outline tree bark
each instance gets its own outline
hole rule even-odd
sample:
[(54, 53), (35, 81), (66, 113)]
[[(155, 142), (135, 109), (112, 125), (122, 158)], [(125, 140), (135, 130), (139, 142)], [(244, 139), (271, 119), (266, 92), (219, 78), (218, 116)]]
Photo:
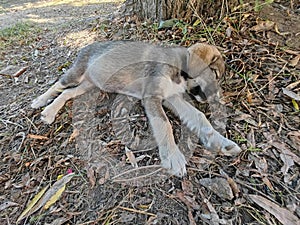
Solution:
[(139, 19), (143, 20), (148, 19), (157, 21), (171, 19), (171, 18), (184, 19), (189, 22), (195, 20), (200, 16), (204, 18), (213, 17), (218, 16), (218, 18), (222, 18), (225, 14), (229, 12), (230, 8), (237, 6), (239, 4), (239, 0), (180, 0), (126, 0), (122, 12), (125, 15), (136, 15)]

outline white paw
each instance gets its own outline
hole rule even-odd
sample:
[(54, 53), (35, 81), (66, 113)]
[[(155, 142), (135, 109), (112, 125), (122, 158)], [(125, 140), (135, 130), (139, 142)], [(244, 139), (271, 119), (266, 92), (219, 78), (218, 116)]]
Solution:
[(41, 96), (38, 97), (32, 101), (31, 108), (37, 109), (38, 108), (45, 106), (47, 103), (47, 99), (45, 99)]
[(227, 156), (233, 156), (237, 155), (242, 151), (240, 147), (234, 142), (226, 138), (217, 132), (214, 132), (206, 136), (204, 145), (208, 150), (212, 150), (212, 151), (221, 153)]
[(50, 110), (50, 108), (46, 107), (41, 113), (41, 119), (44, 123), (49, 124), (53, 123), (55, 119), (56, 114), (52, 112), (54, 111)]
[(237, 155), (242, 151), (240, 147), (234, 142), (230, 140), (225, 138), (226, 139), (225, 143), (223, 143), (221, 150), (222, 153), (227, 156), (233, 156)]
[(180, 177), (184, 176), (186, 173), (186, 162), (187, 164), (185, 157), (179, 150), (176, 145), (176, 147), (175, 150), (169, 151), (169, 154), (165, 155), (162, 157), (161, 158), (161, 164), (163, 168), (167, 169), (170, 174)]

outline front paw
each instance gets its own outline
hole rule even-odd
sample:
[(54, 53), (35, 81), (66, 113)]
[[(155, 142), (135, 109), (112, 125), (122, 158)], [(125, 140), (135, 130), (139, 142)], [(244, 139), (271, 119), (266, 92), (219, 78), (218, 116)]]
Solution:
[(177, 146), (171, 151), (168, 151), (168, 154), (160, 154), (161, 156), (161, 164), (163, 168), (167, 169), (170, 174), (173, 175), (180, 177), (183, 177), (186, 173), (186, 162), (187, 164), (185, 157), (180, 151)]
[(36, 108), (40, 108), (46, 105), (47, 103), (47, 99), (43, 98), (43, 96), (40, 96), (36, 98), (32, 101), (31, 108), (38, 109)]
[(202, 142), (207, 149), (213, 151), (213, 152), (217, 152), (227, 156), (233, 156), (237, 155), (242, 151), (240, 147), (234, 142), (226, 138), (217, 132), (212, 132), (212, 133), (205, 136), (205, 142)]
[(221, 149), (221, 151), (224, 155), (229, 156), (233, 156), (237, 155), (242, 151), (240, 147), (234, 142), (230, 140), (225, 138), (226, 140)]
[(46, 107), (41, 113), (41, 119), (44, 123), (48, 124), (52, 124), (54, 122), (56, 114), (54, 113), (53, 112), (50, 108)]

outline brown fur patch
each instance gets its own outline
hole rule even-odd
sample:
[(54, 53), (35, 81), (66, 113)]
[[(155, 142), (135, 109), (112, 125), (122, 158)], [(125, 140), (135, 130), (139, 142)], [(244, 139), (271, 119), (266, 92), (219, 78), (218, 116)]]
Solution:
[(202, 59), (205, 64), (206, 64), (211, 68), (218, 71), (218, 79), (225, 71), (225, 66), (224, 61), (221, 54), (217, 49), (216, 47), (207, 44), (201, 43), (193, 45), (189, 48), (190, 52), (197, 55), (200, 59)]
[(181, 83), (181, 75), (178, 71), (178, 73), (173, 73), (171, 76), (171, 80), (176, 83), (179, 84)]

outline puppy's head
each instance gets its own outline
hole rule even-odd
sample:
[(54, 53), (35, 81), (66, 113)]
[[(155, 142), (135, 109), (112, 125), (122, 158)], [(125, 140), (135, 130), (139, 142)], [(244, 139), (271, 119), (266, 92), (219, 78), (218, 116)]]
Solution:
[(206, 44), (200, 43), (192, 46), (188, 48), (187, 65), (187, 69), (189, 77), (187, 84), (188, 90), (193, 95), (199, 100), (204, 100), (210, 96), (217, 94), (218, 97), (218, 80), (225, 71), (225, 66), (224, 61), (221, 54), (216, 47)]
[(197, 43), (199, 44), (195, 44), (188, 48), (188, 58), (187, 60), (189, 76), (193, 78), (195, 78), (202, 75), (201, 74), (208, 68), (214, 72), (214, 76), (216, 76), (216, 78), (220, 78), (222, 74), (223, 74), (225, 70), (225, 66), (224, 61), (221, 54), (217, 49), (216, 47), (208, 44), (202, 43)]

